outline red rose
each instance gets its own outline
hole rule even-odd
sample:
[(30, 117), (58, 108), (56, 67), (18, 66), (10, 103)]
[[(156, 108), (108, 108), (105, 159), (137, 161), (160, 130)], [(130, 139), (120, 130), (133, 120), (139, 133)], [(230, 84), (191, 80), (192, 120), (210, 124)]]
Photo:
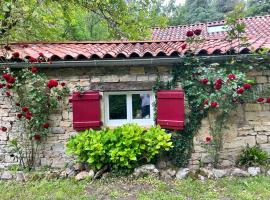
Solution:
[(200, 83), (207, 84), (209, 80), (207, 79), (209, 78), (205, 78), (199, 81), (202, 82)]
[(49, 80), (47, 84), (48, 87), (50, 88), (57, 87), (58, 86), (58, 82), (55, 80)]
[(32, 67), (31, 69), (32, 73), (36, 73), (38, 71), (37, 67)]
[(198, 36), (201, 35), (202, 30), (200, 29), (196, 29), (195, 31), (194, 29), (194, 34)]
[(20, 113), (16, 115), (18, 116), (17, 117), (20, 119), (21, 119), (23, 115)]
[(20, 106), (20, 104), (18, 103), (14, 104), (17, 106)]
[(4, 87), (4, 85), (2, 84), (0, 84), (0, 89)]
[(44, 54), (43, 53), (39, 53), (40, 58), (41, 57), (44, 57)]
[(237, 94), (241, 94), (246, 90), (242, 87), (241, 87), (237, 89)]
[(8, 92), (5, 93), (7, 97), (11, 96), (10, 92), (6, 91)]
[(29, 112), (27, 112), (25, 116), (26, 119), (30, 120), (32, 118), (32, 114)]
[(44, 123), (46, 124), (43, 124), (43, 128), (48, 129), (49, 128), (49, 124), (48, 123)]
[(9, 80), (11, 76), (10, 74), (6, 73), (5, 72), (2, 76), (5, 80)]
[(7, 130), (7, 128), (5, 127), (1, 127), (1, 130), (4, 132), (8, 131)]
[(187, 44), (184, 44), (181, 46), (182, 50), (185, 50), (187, 46)]
[(244, 89), (250, 89), (251, 87), (251, 85), (247, 83), (244, 83), (243, 86)]
[(63, 86), (67, 85), (63, 82), (61, 84), (61, 86), (65, 87)]
[(258, 104), (259, 103), (264, 102), (264, 98), (261, 97), (257, 99)]
[(34, 136), (34, 140), (39, 141), (41, 140), (41, 136), (39, 134), (35, 134)]
[(11, 51), (11, 47), (9, 45), (5, 45), (4, 48), (6, 51)]
[(28, 112), (30, 110), (26, 107), (22, 107), (22, 111), (24, 112)]
[(63, 98), (61, 96), (57, 96), (57, 100), (59, 101)]
[(212, 138), (208, 136), (207, 138), (206, 136), (206, 141), (207, 143), (211, 142)]
[(19, 52), (15, 52), (11, 55), (13, 55), (13, 58), (19, 58), (20, 55)]
[(209, 104), (209, 100), (207, 99), (204, 100), (204, 105), (208, 105)]
[(228, 77), (230, 80), (236, 79), (236, 75), (234, 74), (229, 74)]
[(11, 84), (15, 82), (16, 80), (16, 78), (11, 76), (9, 77), (11, 78), (7, 79), (7, 83), (11, 83)]
[(187, 37), (191, 37), (195, 35), (194, 34), (193, 31), (187, 31), (186, 35)]
[(216, 101), (212, 102), (211, 103), (211, 107), (217, 107), (218, 106), (218, 102), (214, 102)]
[(215, 86), (214, 86), (216, 90), (220, 90), (222, 86), (222, 84), (215, 84)]
[(12, 86), (11, 84), (7, 84), (6, 86), (9, 90), (10, 88), (11, 90)]
[(32, 57), (29, 57), (28, 60), (29, 63), (33, 63), (38, 61), (34, 58)]
[(215, 82), (216, 85), (222, 85), (223, 84), (223, 80), (221, 79), (217, 79)]
[(270, 96), (268, 99), (267, 97), (266, 103), (270, 103)]

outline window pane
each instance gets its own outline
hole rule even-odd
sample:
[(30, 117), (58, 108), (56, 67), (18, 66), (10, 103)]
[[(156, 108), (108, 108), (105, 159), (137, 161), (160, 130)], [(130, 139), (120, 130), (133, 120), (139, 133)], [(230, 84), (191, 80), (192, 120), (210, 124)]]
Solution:
[(148, 94), (132, 94), (132, 103), (133, 119), (149, 119), (150, 117), (150, 95)]
[(126, 95), (109, 95), (109, 119), (127, 119), (127, 114)]

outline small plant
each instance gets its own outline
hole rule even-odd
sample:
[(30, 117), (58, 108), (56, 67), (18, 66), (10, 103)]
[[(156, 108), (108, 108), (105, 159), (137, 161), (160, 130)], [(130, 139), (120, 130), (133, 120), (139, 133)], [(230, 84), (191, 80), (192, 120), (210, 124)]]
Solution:
[(114, 129), (104, 129), (99, 131), (91, 130), (87, 130), (80, 132), (69, 140), (67, 144), (67, 152), (70, 154), (76, 154), (78, 161), (87, 163), (94, 169), (98, 170), (106, 166), (115, 169), (131, 169), (144, 162), (149, 162), (158, 154), (163, 150), (168, 150), (172, 147), (171, 134), (167, 134), (163, 128), (162, 130), (159, 126), (151, 128), (147, 130), (135, 124), (127, 124)]
[(252, 147), (251, 148), (248, 144), (241, 152), (237, 159), (236, 164), (239, 166), (247, 167), (254, 166), (263, 166), (267, 164), (268, 157), (268, 153), (260, 148), (261, 147), (257, 145)]

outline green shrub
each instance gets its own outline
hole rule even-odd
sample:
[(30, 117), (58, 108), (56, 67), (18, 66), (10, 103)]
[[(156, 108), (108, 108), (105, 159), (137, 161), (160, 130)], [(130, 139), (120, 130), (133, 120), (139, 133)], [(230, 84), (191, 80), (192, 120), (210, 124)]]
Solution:
[(267, 152), (263, 150), (258, 146), (249, 147), (249, 145), (246, 145), (248, 146), (243, 149), (242, 149), (240, 154), (237, 159), (236, 164), (239, 166), (249, 167), (252, 166), (262, 166), (267, 164), (268, 157), (268, 153)]
[(67, 153), (76, 155), (79, 162), (87, 162), (93, 169), (99, 169), (107, 165), (108, 165), (114, 169), (128, 168), (129, 169), (133, 168), (144, 162), (150, 162), (161, 150), (168, 150), (172, 147), (171, 134), (166, 133), (165, 130), (160, 128), (159, 126), (151, 128), (147, 130), (135, 124), (127, 124), (114, 129), (103, 129), (99, 131), (91, 130), (87, 130), (80, 132), (69, 140), (67, 144)]

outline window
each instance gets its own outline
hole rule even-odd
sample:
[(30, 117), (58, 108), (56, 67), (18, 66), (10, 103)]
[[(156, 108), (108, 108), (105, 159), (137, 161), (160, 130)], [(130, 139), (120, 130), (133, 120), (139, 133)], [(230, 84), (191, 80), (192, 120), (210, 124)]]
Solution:
[(154, 124), (153, 109), (152, 102), (153, 104), (154, 96), (151, 91), (134, 91), (132, 92), (110, 92), (104, 93), (105, 109), (104, 107), (105, 117), (105, 126), (117, 126), (128, 123), (136, 123), (140, 125), (145, 125), (145, 126)]
[(227, 30), (227, 26), (225, 25), (219, 25), (215, 26), (211, 26), (207, 27), (208, 33), (212, 33), (217, 32), (226, 31)]

